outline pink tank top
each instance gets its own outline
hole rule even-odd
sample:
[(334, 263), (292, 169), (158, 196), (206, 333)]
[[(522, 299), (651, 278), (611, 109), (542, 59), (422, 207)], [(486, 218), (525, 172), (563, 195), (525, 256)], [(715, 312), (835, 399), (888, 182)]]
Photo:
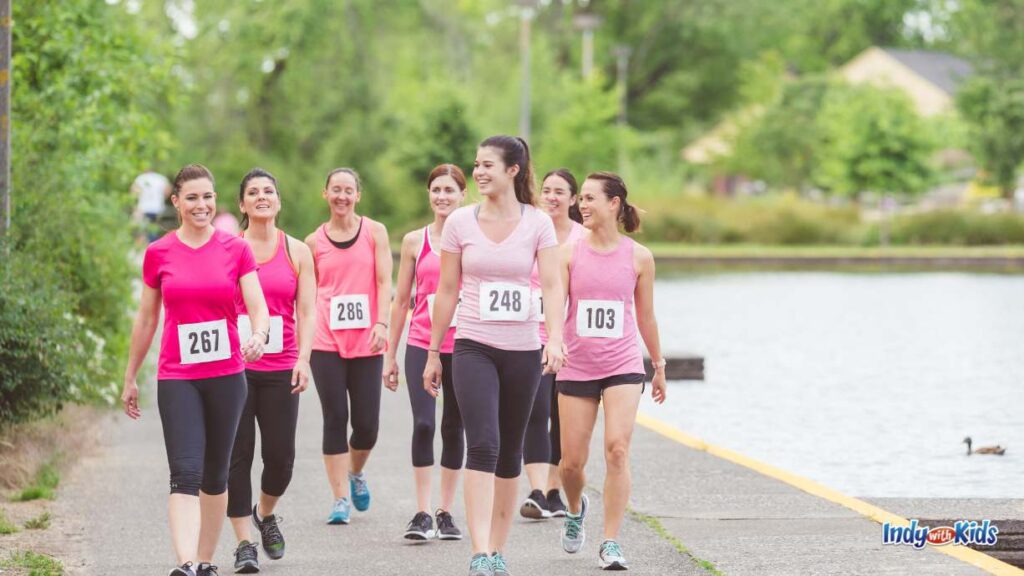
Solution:
[(609, 253), (601, 253), (594, 250), (585, 239), (576, 241), (570, 266), (568, 313), (565, 328), (565, 341), (570, 362), (559, 371), (556, 378), (560, 381), (590, 381), (623, 374), (645, 373), (634, 312), (634, 295), (637, 279), (633, 257), (634, 241), (623, 235), (618, 247)]
[[(542, 346), (546, 344), (548, 340), (545, 323), (545, 318), (543, 312), (542, 296), (541, 291), (542, 290), (537, 262), (535, 261), (533, 267), (530, 280), (532, 296), (532, 313), (539, 323), (539, 333)], [(583, 226), (573, 220), (571, 229), (568, 237), (565, 242), (571, 244), (580, 238), (586, 229)]]
[[(429, 350), (431, 336), (433, 297), (438, 290), (440, 271), (440, 258), (430, 244), (429, 226), (423, 229), (424, 237), (421, 249), (416, 259), (415, 270), (416, 297), (408, 335), (408, 343)], [(453, 316), (453, 324), (449, 329), (440, 347), (441, 353), (449, 353), (453, 352), (455, 330), (454, 326), (455, 318)]]
[(371, 330), (378, 317), (378, 300), (376, 274), (375, 245), (371, 229), (374, 221), (364, 216), (361, 220), (355, 243), (346, 248), (336, 247), (327, 235), (327, 224), (322, 225), (316, 233), (314, 255), (318, 276), (316, 305), (317, 325), (313, 350), (336, 352), (343, 358), (357, 358), (383, 354), (381, 352), (371, 353), (369, 343)]
[[(287, 237), (284, 232), (279, 230), (277, 250), (268, 262), (259, 262), (258, 276), (270, 315), (270, 338), (265, 348), (265, 352), (260, 360), (246, 364), (246, 369), (266, 372), (292, 370), (296, 364), (298, 353), (295, 330), (295, 308), (298, 286), (298, 279), (287, 251)], [(239, 334), (243, 343), (251, 333), (251, 327), (243, 299), (240, 293), (236, 295), (236, 308), (239, 315)]]

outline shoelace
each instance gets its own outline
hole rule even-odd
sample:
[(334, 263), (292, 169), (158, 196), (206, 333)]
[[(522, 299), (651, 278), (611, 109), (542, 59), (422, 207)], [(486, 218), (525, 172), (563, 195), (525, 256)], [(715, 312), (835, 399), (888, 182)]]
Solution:
[(473, 558), (471, 562), (470, 569), (473, 570), (488, 570), (492, 568), (491, 559), (485, 555), (480, 555)]
[(414, 517), (410, 523), (408, 529), (416, 528), (425, 528), (429, 525), (430, 517), (428, 513), (422, 512), (418, 512)]
[(271, 516), (258, 523), (261, 534), (266, 543), (272, 545), (282, 543), (284, 539), (282, 534), (279, 529), (278, 525), (283, 522), (283, 517)]
[(438, 529), (447, 528), (454, 528), (454, 522), (452, 516), (447, 512), (443, 511), (437, 514), (437, 519)]
[(491, 556), (492, 563), (492, 567), (495, 572), (499, 570), (507, 572), (507, 566), (503, 557), (500, 553), (496, 553)]
[(367, 483), (364, 477), (357, 477), (353, 476), (352, 478), (354, 485), (355, 493), (360, 495), (368, 493)]
[(623, 554), (621, 549), (617, 542), (613, 541), (606, 541), (602, 546), (602, 551), (604, 556), (608, 556), (616, 558), (622, 558)]
[(243, 546), (239, 546), (236, 552), (236, 561), (251, 560), (257, 559), (257, 549), (255, 543), (249, 543)]
[(333, 511), (338, 512), (343, 512), (348, 509), (349, 505), (348, 500), (341, 498), (335, 501)]
[(202, 568), (197, 572), (197, 576), (219, 576), (218, 571), (218, 567), (212, 564), (206, 566)]
[(565, 524), (566, 528), (566, 536), (570, 539), (576, 539), (579, 535), (582, 525), (582, 517), (578, 518), (574, 518), (567, 515)]

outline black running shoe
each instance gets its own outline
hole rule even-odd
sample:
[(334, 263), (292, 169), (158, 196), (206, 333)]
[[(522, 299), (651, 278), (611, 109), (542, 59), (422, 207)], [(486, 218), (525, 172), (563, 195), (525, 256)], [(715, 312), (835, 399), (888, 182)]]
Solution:
[(562, 500), (558, 489), (551, 489), (546, 496), (547, 509), (552, 517), (564, 517), (566, 512), (566, 508)]
[(436, 533), (439, 540), (461, 540), (463, 537), (462, 532), (455, 526), (454, 521), (450, 513), (442, 509), (438, 509), (435, 514), (437, 528)]
[(257, 573), (260, 571), (256, 544), (243, 539), (239, 544), (234, 553), (235, 557), (234, 572), (245, 574)]
[(550, 517), (551, 515), (547, 508), (546, 498), (541, 490), (532, 490), (529, 495), (524, 501), (520, 509), (520, 513), (523, 517), (533, 519), (545, 519)]
[(219, 576), (218, 571), (218, 567), (209, 563), (200, 563), (197, 568), (196, 572), (196, 576)]
[(169, 574), (169, 576), (195, 576), (192, 566), (193, 566), (192, 562), (187, 562), (182, 565), (173, 569)]
[(433, 522), (430, 514), (421, 511), (417, 513), (407, 526), (404, 536), (406, 539), (423, 541), (434, 537)]
[(283, 519), (271, 514), (267, 516), (261, 521), (257, 520), (257, 505), (253, 506), (252, 519), (254, 524), (261, 533), (261, 542), (262, 546), (270, 559), (275, 560), (282, 558), (285, 552), (285, 542), (278, 525)]

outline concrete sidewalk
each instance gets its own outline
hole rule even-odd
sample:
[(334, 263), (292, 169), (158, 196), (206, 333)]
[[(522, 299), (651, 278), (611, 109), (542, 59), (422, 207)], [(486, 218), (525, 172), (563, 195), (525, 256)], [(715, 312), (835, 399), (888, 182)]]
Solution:
[[(639, 426), (633, 440), (633, 515), (626, 521), (620, 538), (635, 574), (706, 574), (716, 570), (729, 575), (758, 574), (984, 574), (981, 570), (932, 550), (881, 546), (881, 526), (850, 510), (704, 452), (688, 448)], [(263, 574), (465, 574), (470, 554), (469, 541), (413, 544), (400, 537), (415, 508), (410, 459), (411, 416), (406, 391), (400, 387), (397, 393), (383, 392), (380, 440), (366, 470), (374, 501), (368, 513), (355, 512), (350, 526), (328, 526), (323, 523), (332, 503), (320, 456), (320, 407), (314, 391), (307, 392), (302, 400), (296, 467), (293, 481), (279, 508), (288, 548), (284, 559), (273, 563), (261, 555)], [(138, 423), (114, 414), (105, 425), (105, 448), (96, 456), (84, 459), (72, 473), (61, 495), (62, 512), (76, 517), (86, 529), (77, 536), (84, 558), (81, 564), (66, 566), (72, 574), (165, 574), (173, 564), (166, 521), (167, 468), (158, 414), (151, 403)], [(558, 542), (560, 522), (516, 519), (506, 553), (514, 575), (597, 574), (597, 549), (601, 532), (601, 498), (598, 490), (590, 490), (593, 514), (587, 520), (589, 539), (581, 554), (565, 555)], [(222, 574), (231, 574), (233, 540), (227, 523), (216, 560)], [(591, 487), (602, 486), (601, 431), (596, 432), (589, 471)], [(461, 492), (453, 513), (459, 526), (465, 529)], [(715, 568), (700, 567), (696, 560), (709, 561)], [(677, 550), (679, 544), (690, 550), (688, 555)]]

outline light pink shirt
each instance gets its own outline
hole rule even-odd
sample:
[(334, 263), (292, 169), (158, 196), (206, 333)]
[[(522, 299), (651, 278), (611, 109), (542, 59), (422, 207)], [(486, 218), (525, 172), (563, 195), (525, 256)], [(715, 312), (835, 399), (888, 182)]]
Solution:
[[(491, 241), (480, 228), (477, 218), (478, 204), (457, 209), (448, 217), (443, 230), (441, 247), (443, 251), (461, 255), (462, 275), (462, 303), (459, 310), (455, 339), (464, 338), (499, 349), (513, 351), (537, 350), (541, 347), (536, 321), (530, 313), (530, 275), (538, 250), (557, 246), (557, 238), (551, 218), (545, 213), (529, 205), (524, 205), (521, 219), (509, 236), (499, 243)], [(490, 306), (487, 295), (481, 302), (480, 291), (482, 283), (502, 283), (519, 287), (525, 291), (525, 301), (518, 301), (525, 309), (523, 320), (481, 320), (481, 305)], [(503, 308), (508, 309), (508, 301), (498, 304)]]

